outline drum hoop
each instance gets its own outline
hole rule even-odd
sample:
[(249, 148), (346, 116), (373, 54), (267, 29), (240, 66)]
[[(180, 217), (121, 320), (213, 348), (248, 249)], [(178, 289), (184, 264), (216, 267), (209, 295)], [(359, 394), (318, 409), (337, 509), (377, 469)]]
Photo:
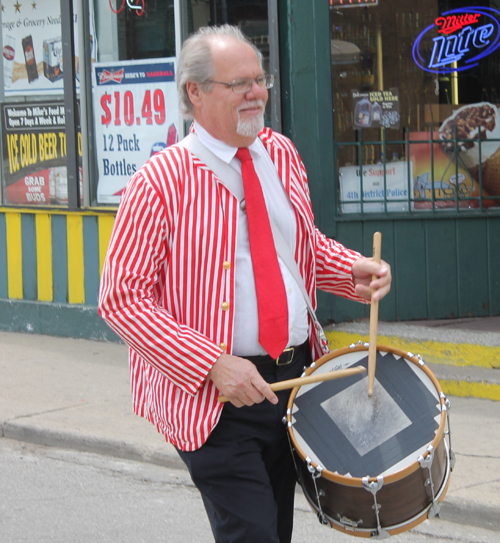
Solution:
[[(377, 351), (395, 354), (414, 364), (428, 376), (436, 389), (441, 407), (441, 413), (439, 426), (435, 436), (429, 444), (436, 450), (444, 435), (446, 420), (446, 410), (443, 406), (446, 400), (438, 380), (430, 369), (420, 357), (391, 346), (377, 344)], [(333, 359), (349, 353), (369, 350), (368, 343), (360, 343), (332, 351), (319, 359), (305, 371), (303, 375), (307, 376), (311, 374), (324, 364)], [(311, 466), (316, 469), (320, 466), (322, 477), (347, 486), (363, 486), (362, 477), (350, 477), (333, 472), (310, 460)], [(292, 422), (293, 412), (293, 404), (300, 387), (294, 387), (291, 392), (287, 407), (287, 422), (289, 435), (295, 450), (302, 460), (306, 461), (307, 457), (299, 445), (294, 435)], [(412, 464), (396, 472), (384, 475), (384, 482), (391, 483), (404, 478), (421, 467), (417, 458)], [(424, 459), (429, 455), (428, 449), (421, 455)], [(371, 477), (368, 482), (377, 482), (377, 477)]]

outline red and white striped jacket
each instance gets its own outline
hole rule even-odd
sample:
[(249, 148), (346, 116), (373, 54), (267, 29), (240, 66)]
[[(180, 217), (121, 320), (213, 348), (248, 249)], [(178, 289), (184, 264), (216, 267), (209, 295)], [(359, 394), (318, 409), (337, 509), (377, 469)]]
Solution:
[[(151, 421), (170, 443), (183, 450), (192, 451), (202, 446), (217, 422), (223, 406), (217, 400), (219, 393), (207, 374), (225, 348), (231, 354), (236, 269), (232, 265), (235, 259), (238, 200), (203, 163), (179, 145), (174, 145), (153, 156), (131, 179), (123, 195), (115, 222), (102, 275), (99, 305), (100, 314), (128, 345), (134, 411)], [(361, 255), (324, 236), (314, 226), (305, 169), (293, 144), (284, 136), (266, 129), (259, 135), (276, 167), (294, 208), (297, 222), (295, 257), (314, 305), (316, 305), (316, 287), (349, 298), (362, 301), (355, 295), (351, 271), (352, 265)], [(311, 339), (314, 360), (321, 354), (313, 333)]]

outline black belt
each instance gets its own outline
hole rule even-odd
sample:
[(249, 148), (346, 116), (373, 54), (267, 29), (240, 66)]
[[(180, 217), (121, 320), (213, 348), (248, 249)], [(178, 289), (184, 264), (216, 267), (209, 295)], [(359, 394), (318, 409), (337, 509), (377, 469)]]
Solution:
[(298, 356), (300, 356), (309, 349), (309, 340), (307, 340), (300, 346), (289, 347), (282, 352), (276, 360), (269, 355), (253, 356), (241, 356), (241, 357), (249, 360), (259, 367), (264, 366), (284, 366), (289, 364)]

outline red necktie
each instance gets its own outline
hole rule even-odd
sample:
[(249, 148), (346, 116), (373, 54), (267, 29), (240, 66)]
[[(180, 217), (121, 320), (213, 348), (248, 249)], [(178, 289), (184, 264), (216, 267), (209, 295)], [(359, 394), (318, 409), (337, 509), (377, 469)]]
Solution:
[(239, 148), (235, 156), (241, 161), (242, 175), (248, 223), (250, 250), (255, 280), (257, 299), (259, 323), (259, 343), (273, 359), (277, 359), (286, 347), (288, 342), (288, 313), (286, 293), (274, 243), (268, 214), (260, 182), (254, 167), (250, 153), (247, 148)]

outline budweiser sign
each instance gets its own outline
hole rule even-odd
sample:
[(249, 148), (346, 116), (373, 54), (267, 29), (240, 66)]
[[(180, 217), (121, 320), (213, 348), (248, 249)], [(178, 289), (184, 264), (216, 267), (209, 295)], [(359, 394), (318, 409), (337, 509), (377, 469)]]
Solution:
[(124, 75), (124, 68), (116, 71), (109, 71), (105, 69), (99, 73), (99, 80), (100, 84), (104, 84), (110, 82), (121, 83), (123, 79)]
[(417, 65), (425, 71), (437, 73), (449, 73), (471, 69), (479, 64), (479, 60), (492, 53), (500, 47), (500, 12), (493, 8), (475, 7), (455, 9), (444, 13), (439, 17), (417, 37), (413, 47), (413, 57)]

